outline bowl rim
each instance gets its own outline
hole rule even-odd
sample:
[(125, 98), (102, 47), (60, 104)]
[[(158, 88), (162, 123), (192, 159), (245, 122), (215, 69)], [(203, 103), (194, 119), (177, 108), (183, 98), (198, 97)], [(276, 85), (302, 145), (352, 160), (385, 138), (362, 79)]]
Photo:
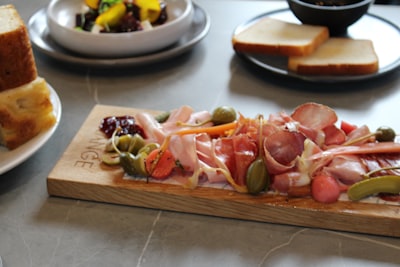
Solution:
[(375, 0), (362, 0), (358, 2), (352, 4), (337, 6), (324, 6), (316, 5), (305, 2), (301, 0), (286, 0), (290, 3), (291, 2), (293, 2), (302, 6), (307, 7), (318, 10), (335, 10), (333, 11), (347, 10), (358, 7), (363, 6), (368, 4), (372, 4)]
[[(115, 33), (110, 33), (98, 34), (86, 31), (80, 31), (70, 27), (60, 24), (58, 20), (53, 17), (54, 13), (52, 10), (57, 2), (68, 1), (70, 0), (51, 0), (46, 9), (46, 13), (47, 19), (52, 21), (56, 25), (61, 28), (67, 31), (73, 32), (75, 34), (79, 35), (83, 38), (99, 38), (97, 37), (113, 39), (118, 38), (129, 38), (133, 36), (146, 35), (151, 34), (155, 34), (160, 31), (164, 31), (166, 27), (167, 28), (173, 27), (176, 24), (178, 24), (188, 16), (192, 13), (193, 5), (192, 0), (180, 0), (187, 4), (182, 14), (172, 20), (160, 25), (155, 27), (150, 30), (138, 31), (127, 32)], [(167, 2), (169, 0), (164, 0)]]

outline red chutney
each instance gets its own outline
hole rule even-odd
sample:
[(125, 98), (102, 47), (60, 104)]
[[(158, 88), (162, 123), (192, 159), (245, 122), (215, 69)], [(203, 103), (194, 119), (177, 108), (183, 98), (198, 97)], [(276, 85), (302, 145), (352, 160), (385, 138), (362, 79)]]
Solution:
[(101, 122), (99, 127), (102, 132), (109, 138), (110, 138), (115, 130), (119, 127), (121, 128), (121, 132), (120, 130), (117, 135), (119, 136), (128, 134), (135, 135), (133, 134), (138, 134), (144, 138), (146, 138), (143, 128), (140, 125), (136, 124), (134, 117), (127, 115), (123, 116), (115, 116), (105, 117)]

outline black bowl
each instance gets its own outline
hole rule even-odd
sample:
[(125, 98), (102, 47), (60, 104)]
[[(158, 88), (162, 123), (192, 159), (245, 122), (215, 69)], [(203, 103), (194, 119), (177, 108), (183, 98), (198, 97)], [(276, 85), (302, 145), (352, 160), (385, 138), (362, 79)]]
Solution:
[(368, 10), (374, 0), (287, 0), (290, 9), (297, 18), (304, 24), (319, 25), (328, 26), (331, 35), (341, 35), (346, 33), (348, 27), (360, 19)]

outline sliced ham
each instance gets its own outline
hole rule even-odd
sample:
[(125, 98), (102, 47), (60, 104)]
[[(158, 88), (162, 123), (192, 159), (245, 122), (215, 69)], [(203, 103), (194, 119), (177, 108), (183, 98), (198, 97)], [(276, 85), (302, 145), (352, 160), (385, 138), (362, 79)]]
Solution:
[(338, 128), (334, 125), (333, 124), (324, 128), (323, 131), (325, 135), (325, 139), (324, 144), (327, 146), (334, 145), (338, 145), (343, 144), (346, 140), (346, 135), (343, 130), (342, 130)]
[(365, 165), (361, 162), (360, 158), (354, 155), (343, 155), (333, 158), (329, 165), (323, 168), (323, 172), (329, 176), (333, 177), (345, 184), (350, 185), (354, 183), (363, 180), (362, 175), (366, 173), (366, 169)]
[(139, 113), (135, 115), (135, 117), (136, 123), (140, 125), (143, 129), (146, 135), (146, 140), (149, 142), (155, 142), (161, 144), (164, 140), (166, 136), (166, 135), (163, 130), (161, 125), (154, 117), (154, 116), (148, 113), (142, 112), (144, 113)]
[(318, 130), (321, 130), (330, 125), (334, 124), (337, 120), (337, 116), (335, 111), (329, 107), (324, 105), (310, 102), (311, 103), (306, 103), (301, 105), (297, 107), (291, 115), (293, 119), (299, 122), (306, 127)]
[(169, 144), (169, 149), (175, 158), (183, 168), (186, 172), (187, 171), (193, 172), (198, 166), (198, 159), (196, 151), (196, 145), (195, 134), (187, 135), (181, 136), (175, 135), (171, 137)]
[(293, 187), (300, 187), (311, 184), (310, 183), (310, 179), (308, 175), (307, 174), (294, 171), (290, 172), (288, 172), (276, 175), (273, 177), (273, 181), (271, 185), (272, 189), (282, 193), (286, 193)]

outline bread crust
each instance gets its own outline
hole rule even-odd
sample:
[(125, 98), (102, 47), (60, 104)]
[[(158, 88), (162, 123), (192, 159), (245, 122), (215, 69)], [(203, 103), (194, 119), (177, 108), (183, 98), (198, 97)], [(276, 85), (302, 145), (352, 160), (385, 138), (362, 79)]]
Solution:
[[(302, 25), (286, 22), (270, 18), (267, 17), (250, 26), (232, 37), (232, 44), (235, 51), (245, 53), (255, 53), (272, 55), (293, 56), (299, 56), (308, 55), (314, 52), (316, 48), (326, 41), (329, 37), (329, 31), (327, 27), (320, 26)], [(298, 43), (296, 39), (297, 36), (301, 35), (302, 30), (307, 37), (300, 38)]]
[[(37, 70), (28, 33), (24, 23), (15, 9), (13, 5), (7, 5), (3, 6), (0, 6), (0, 14), (11, 16), (13, 16), (12, 19), (18, 22), (19, 26), (15, 28), (9, 29), (6, 28), (0, 32), (0, 92), (6, 90), (14, 88), (33, 81), (37, 76)], [(3, 17), (2, 19), (11, 19)]]
[(330, 38), (326, 43), (321, 46), (311, 55), (296, 57), (290, 57), (288, 61), (288, 69), (302, 75), (363, 75), (375, 73), (379, 70), (379, 61), (374, 49), (372, 41), (368, 40), (345, 38), (337, 38)]
[(37, 76), (37, 70), (31, 45), (28, 32), (24, 23), (13, 5), (0, 6), (0, 16), (1, 20), (0, 29), (0, 145), (4, 145), (9, 149), (14, 149), (25, 143), (34, 137), (42, 131), (49, 128), (56, 123), (56, 119), (53, 113), (53, 107), (50, 98), (50, 92), (44, 79)]
[(53, 113), (53, 108), (50, 97), (50, 92), (44, 79), (38, 76), (34, 81), (14, 89), (0, 92), (0, 143), (10, 149), (14, 149), (28, 141), (37, 135), (41, 131), (49, 128), (56, 123), (56, 119)]
[(362, 75), (376, 73), (379, 68), (378, 62), (372, 62), (369, 64), (359, 65), (343, 64), (339, 64), (317, 65), (312, 66), (302, 65), (297, 66), (297, 73), (307, 75)]

